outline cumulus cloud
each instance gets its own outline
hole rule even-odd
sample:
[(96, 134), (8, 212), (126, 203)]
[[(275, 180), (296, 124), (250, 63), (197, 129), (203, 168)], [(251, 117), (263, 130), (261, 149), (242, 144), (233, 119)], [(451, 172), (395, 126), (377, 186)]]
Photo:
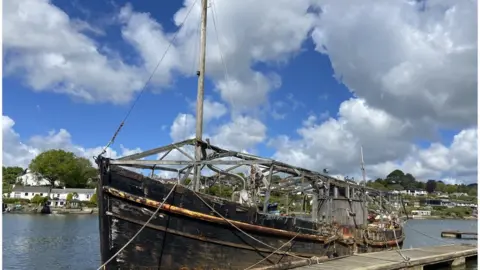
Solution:
[[(271, 72), (266, 73), (253, 69), (253, 65), (259, 62), (272, 62), (287, 61), (289, 57), (300, 50), (303, 42), (308, 38), (308, 33), (314, 24), (315, 16), (308, 12), (309, 6), (309, 1), (243, 1), (232, 3), (228, 1), (218, 0), (209, 5), (207, 20), (207, 76), (213, 80), (216, 88), (223, 100), (229, 103), (234, 109), (244, 110), (261, 105), (267, 101), (268, 93), (282, 85), (280, 75)], [(122, 36), (137, 50), (144, 60), (146, 65), (152, 67), (159, 57), (159, 52), (166, 48), (171, 40), (173, 34), (167, 33), (159, 23), (147, 13), (135, 11), (133, 5), (126, 5), (121, 10), (119, 17), (123, 25)], [(162, 64), (162, 71), (156, 75), (157, 80), (168, 79), (173, 69), (187, 76), (194, 76), (192, 69), (196, 70), (199, 50), (199, 38), (198, 34), (201, 9), (198, 3), (192, 9), (189, 17), (179, 30), (176, 41)], [(175, 25), (180, 26), (194, 1), (186, 0), (183, 7), (175, 13), (174, 18)]]
[(327, 167), (333, 174), (353, 175), (360, 176), (360, 146), (364, 149), (365, 162), (370, 177), (384, 177), (393, 170), (399, 168), (411, 173), (421, 179), (454, 177), (468, 182), (476, 180), (477, 165), (477, 134), (476, 129), (470, 128), (462, 130), (455, 136), (451, 145), (446, 146), (439, 143), (433, 143), (427, 148), (423, 149), (413, 144), (415, 130), (408, 122), (404, 122), (381, 110), (370, 107), (362, 99), (354, 98), (342, 103), (339, 110), (338, 119), (331, 118), (319, 124), (316, 123), (317, 119), (312, 116), (308, 117), (297, 131), (301, 139), (293, 140), (286, 136), (279, 136), (268, 143), (277, 150), (273, 157), (296, 165), (320, 171)]
[(6, 74), (19, 75), (25, 79), (27, 84), (35, 91), (53, 91), (59, 93), (64, 93), (89, 102), (106, 101), (117, 103), (124, 103), (131, 99), (133, 93), (142, 87), (145, 75), (142, 68), (125, 64), (121, 59), (113, 55), (109, 55), (93, 40), (83, 33), (77, 21), (73, 20), (64, 12), (46, 0), (6, 0), (4, 4), (3, 44)]
[[(35, 135), (24, 142), (14, 128), (15, 121), (8, 116), (2, 115), (2, 122), (3, 144), (3, 166), (19, 166), (27, 168), (31, 160), (44, 151), (52, 149), (61, 149), (72, 152), (78, 156), (84, 157), (88, 159), (94, 164), (93, 156), (96, 156), (102, 152), (103, 148), (102, 146), (87, 148), (81, 146), (73, 143), (71, 134), (66, 129), (61, 129), (58, 131), (52, 131), (45, 135)], [(105, 156), (115, 158), (140, 152), (141, 148), (129, 149), (120, 144), (121, 153), (108, 147)]]
[[(333, 174), (351, 175), (360, 174), (360, 145), (364, 148), (368, 175), (381, 177), (398, 167), (421, 178), (437, 178), (457, 181), (476, 180), (477, 62), (476, 0), (407, 1), (397, 0), (386, 3), (376, 1), (292, 0), (237, 1), (215, 0), (208, 9), (207, 52), (207, 75), (222, 100), (205, 99), (205, 138), (209, 137), (213, 144), (240, 151), (250, 151), (267, 140), (276, 151), (273, 156), (283, 161), (318, 170), (328, 167)], [(136, 65), (127, 64), (110, 48), (104, 47), (86, 35), (85, 31), (103, 34), (100, 30), (72, 18), (46, 0), (7, 0), (5, 4), (4, 32), (5, 68), (8, 74), (22, 74), (30, 87), (36, 91), (53, 91), (70, 95), (88, 101), (128, 102), (157, 63), (163, 51), (170, 46), (169, 51), (152, 80), (157, 89), (171, 86), (175, 81), (175, 75), (194, 76), (198, 63), (200, 5), (194, 6), (185, 24), (179, 28), (194, 0), (186, 0), (172, 18), (178, 32), (169, 32), (148, 13), (139, 11), (129, 4), (122, 7), (117, 17), (123, 40), (134, 48), (140, 58)], [(310, 36), (316, 46), (316, 51), (330, 58), (336, 78), (347, 86), (356, 96), (341, 103), (336, 116), (334, 111), (319, 111), (304, 120), (297, 130), (297, 136), (277, 135), (268, 141), (266, 126), (259, 120), (247, 114), (254, 108), (268, 103), (269, 94), (282, 85), (281, 75), (257, 68), (257, 64), (283, 64), (300, 52), (304, 41)], [(4, 160), (13, 164), (25, 164), (40, 151), (49, 147), (62, 147), (86, 156), (96, 151), (73, 144), (69, 132), (62, 130), (22, 141), (13, 128), (14, 120), (3, 116)], [(194, 137), (195, 117), (190, 113), (177, 114), (170, 128), (170, 136), (173, 141)], [(289, 94), (285, 100), (273, 105), (273, 118), (284, 119), (281, 103), (292, 103), (292, 109), (305, 105)], [(458, 133), (450, 143), (437, 143), (440, 128)], [(413, 142), (426, 139), (434, 142), (421, 148)], [(230, 112), (230, 123), (215, 123)], [(110, 149), (112, 155), (119, 154)]]
[(322, 9), (312, 35), (317, 51), (329, 56), (336, 76), (356, 95), (366, 100), (370, 105), (383, 110), (400, 119), (407, 119), (422, 125), (428, 124), (448, 128), (463, 128), (477, 123), (477, 30), (476, 26), (477, 2), (469, 0), (463, 1), (440, 0), (436, 1), (351, 1), (319, 0), (315, 3)]

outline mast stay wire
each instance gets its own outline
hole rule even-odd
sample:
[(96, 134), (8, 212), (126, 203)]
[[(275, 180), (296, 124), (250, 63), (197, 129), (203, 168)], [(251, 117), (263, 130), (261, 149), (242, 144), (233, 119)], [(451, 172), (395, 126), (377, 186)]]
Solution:
[[(215, 9), (216, 4), (214, 0), (210, 0), (212, 9), (211, 8), (212, 14), (212, 19), (214, 27), (216, 37), (219, 50), (220, 56), (224, 71), (225, 82), (227, 87), (229, 86), (229, 82), (230, 82), (228, 70), (225, 59), (223, 54), (219, 36), (219, 32), (217, 26), (217, 18), (216, 20), (217, 15), (216, 8)], [(228, 102), (229, 102), (231, 107), (235, 106), (234, 105), (233, 99), (229, 96), (227, 95)]]
[(103, 155), (107, 150), (114, 142), (119, 133), (123, 127), (127, 119), (130, 115), (134, 108), (137, 103), (155, 74), (158, 68), (164, 59), (168, 52), (171, 47), (175, 41), (178, 35), (190, 14), (196, 4), (198, 0), (195, 0), (190, 7), (185, 17), (179, 26), (178, 32), (177, 30), (168, 45), (165, 51), (160, 59), (143, 86), (140, 91), (136, 98), (124, 117), (119, 126), (110, 140), (98, 156)]

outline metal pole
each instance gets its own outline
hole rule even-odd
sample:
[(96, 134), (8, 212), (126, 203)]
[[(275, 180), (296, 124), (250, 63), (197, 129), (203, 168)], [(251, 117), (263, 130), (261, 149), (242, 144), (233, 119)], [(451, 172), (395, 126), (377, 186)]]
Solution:
[[(362, 145), (360, 150), (361, 152), (361, 166), (363, 181), (363, 185), (365, 188), (366, 184), (366, 174), (364, 166), (363, 149)], [(366, 194), (363, 194), (363, 204), (362, 202), (363, 212), (362, 214), (363, 218), (363, 223), (365, 226), (367, 222), (366, 220), (366, 216), (368, 213), (366, 203)], [(364, 188), (364, 192), (366, 192), (365, 190)]]
[[(195, 153), (195, 157), (196, 161), (200, 161), (202, 158), (202, 149), (199, 143), (202, 139), (203, 127), (203, 112), (204, 90), (204, 85), (206, 61), (206, 39), (207, 17), (207, 0), (202, 0), (201, 5), (202, 3), (201, 27), (200, 44), (201, 45), (200, 52), (199, 70), (197, 74), (198, 76), (197, 102), (196, 113), (196, 136), (197, 144)], [(195, 177), (194, 190), (198, 191), (200, 186), (201, 166), (196, 164), (195, 169)]]

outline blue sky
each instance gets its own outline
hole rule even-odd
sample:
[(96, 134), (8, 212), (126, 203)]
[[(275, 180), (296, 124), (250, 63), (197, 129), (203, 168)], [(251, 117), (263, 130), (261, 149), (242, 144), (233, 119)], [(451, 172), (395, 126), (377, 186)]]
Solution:
[[(274, 20), (267, 2), (257, 5), (258, 10), (265, 8), (265, 18), (258, 18), (258, 14), (240, 14), (249, 4), (236, 3), (237, 7), (227, 6), (224, 1), (216, 0), (219, 31), (217, 33), (209, 22), (208, 33), (216, 33), (223, 41), (223, 51), (229, 72), (243, 84), (245, 93), (265, 100), (246, 109), (236, 110), (235, 106), (241, 102), (226, 98), (229, 89), (221, 89), (221, 69), (209, 73), (204, 92), (208, 98), (227, 107), (228, 112), (206, 123), (205, 133), (217, 138), (223, 138), (218, 133), (240, 116), (256, 120), (266, 128), (262, 138), (243, 145), (248, 151), (317, 169), (318, 164), (330, 164), (341, 174), (358, 173), (358, 153), (360, 144), (367, 150), (367, 162), (372, 174), (380, 176), (395, 167), (415, 172), (425, 178), (464, 178), (470, 181), (477, 170), (469, 167), (472, 161), (458, 158), (466, 150), (458, 145), (466, 139), (463, 135), (473, 133), (476, 159), (476, 118), (472, 119), (472, 95), (476, 96), (476, 65), (460, 62), (471, 50), (454, 57), (435, 45), (445, 41), (438, 35), (434, 41), (427, 40), (435, 22), (446, 32), (450, 31), (448, 20), (469, 25), (469, 17), (464, 14), (449, 19), (444, 11), (452, 7), (427, 3), (424, 11), (408, 7), (404, 1), (395, 1), (395, 5), (378, 7), (394, 14), (384, 23), (389, 26), (398, 24), (399, 34), (390, 34), (378, 23), (388, 15), (380, 13), (369, 14), (365, 20), (352, 17), (342, 22), (337, 15), (348, 11), (330, 1), (319, 1), (319, 7), (328, 6), (322, 14), (311, 11), (320, 10), (300, 1), (296, 5), (282, 1), (276, 7), (291, 23), (269, 25), (268, 20)], [(3, 114), (15, 122), (13, 128), (18, 137), (16, 143), (21, 142), (32, 149), (43, 150), (42, 146), (30, 143), (30, 138), (38, 136), (48, 137), (48, 132), (64, 129), (72, 136), (69, 147), (89, 149), (106, 144), (127, 112), (139, 90), (120, 89), (118, 84), (100, 76), (94, 80), (62, 76), (52, 79), (50, 84), (40, 85), (38, 77), (29, 81), (29, 75), (35, 72), (21, 55), (38, 56), (57, 51), (44, 45), (14, 43), (15, 34), (7, 31), (4, 70), (16, 66), (3, 76)], [(45, 15), (53, 9), (68, 16), (68, 23), (55, 32), (55, 22), (51, 22), (52, 42), (66, 29), (87, 39), (101, 57), (121, 61), (128, 71), (141, 69), (134, 81), (143, 82), (150, 71), (148, 61), (155, 62), (164, 52), (165, 43), (147, 47), (179, 30), (172, 17), (181, 9), (187, 10), (181, 1), (154, 2), (150, 1), (77, 1), (45, 1)], [(178, 114), (195, 114), (188, 102), (195, 102), (197, 82), (195, 73), (197, 60), (192, 57), (177, 59), (182, 64), (162, 63), (158, 70), (170, 70), (172, 75), (168, 83), (161, 81), (153, 82), (139, 100), (112, 148), (121, 153), (120, 144), (130, 149), (147, 149), (172, 142), (171, 127)], [(266, 86), (264, 95), (252, 86), (255, 82), (248, 76), (249, 72), (257, 72), (268, 77), (273, 73), (282, 81), (278, 88)], [(20, 30), (20, 9), (29, 5), (29, 1), (7, 2), (13, 13), (5, 18)], [(464, 37), (470, 33), (466, 30), (450, 37), (453, 46), (472, 45), (476, 50), (477, 42)], [(457, 74), (462, 80), (453, 79), (450, 69), (432, 65), (431, 57), (458, 64)], [(63, 89), (69, 83), (97, 96), (90, 100), (76, 96)], [(240, 22), (247, 17), (259, 20), (258, 27), (263, 36), (251, 34), (256, 24), (244, 31)], [(224, 44), (239, 37), (248, 49), (229, 49)], [(466, 162), (465, 169), (457, 171), (439, 166), (442, 162), (446, 164)], [(361, 14), (369, 11), (370, 1), (349, 7)], [(134, 34), (146, 29), (153, 31), (141, 38), (125, 35), (126, 28)], [(112, 101), (127, 93), (133, 93), (129, 101), (119, 104)], [(417, 46), (408, 43), (409, 34), (413, 35), (415, 29), (419, 32)], [(194, 11), (187, 22), (195, 27), (198, 18)], [(161, 28), (141, 28), (141, 22), (146, 24), (157, 23)], [(452, 88), (465, 87), (454, 99)], [(197, 42), (195, 36), (179, 38), (186, 42)], [(62, 55), (66, 61), (78, 53), (66, 52)], [(407, 70), (414, 71), (420, 64), (423, 68), (405, 78)], [(213, 51), (218, 43), (211, 37), (209, 45)], [(218, 142), (235, 148), (235, 138), (228, 142)], [(468, 6), (459, 4), (457, 10), (468, 12)], [(251, 58), (246, 65), (242, 60), (246, 52)], [(173, 46), (179, 54), (183, 51), (178, 42)], [(251, 50), (270, 48), (261, 55)], [(71, 58), (77, 69), (82, 68), (77, 59)], [(45, 78), (56, 72), (45, 68)], [(454, 111), (459, 105), (466, 107), (464, 111)], [(431, 161), (428, 157), (435, 157), (443, 160)], [(273, 28), (261, 32), (266, 25)], [(311, 160), (296, 159), (300, 155)], [(281, 31), (297, 36), (291, 38)], [(115, 64), (107, 67), (116, 70)]]

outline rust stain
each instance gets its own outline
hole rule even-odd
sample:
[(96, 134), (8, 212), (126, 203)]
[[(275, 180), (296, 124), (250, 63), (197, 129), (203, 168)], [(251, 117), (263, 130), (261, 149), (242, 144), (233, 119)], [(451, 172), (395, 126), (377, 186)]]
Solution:
[[(165, 203), (161, 207), (162, 211), (163, 210), (171, 213), (178, 214), (205, 221), (210, 222), (228, 225), (230, 223), (242, 229), (281, 236), (288, 237), (292, 237), (296, 235), (296, 232), (287, 231), (279, 229), (272, 228), (259, 226), (238, 221), (232, 220), (226, 220), (222, 218), (193, 211)], [(161, 203), (147, 198), (143, 198), (130, 194), (123, 192), (111, 187), (104, 187), (104, 190), (114, 196), (129, 200), (137, 202), (138, 201), (142, 204), (152, 207), (157, 208), (159, 207)], [(299, 234), (295, 237), (299, 238), (312, 240), (320, 242), (325, 242), (326, 238), (321, 236), (306, 234)], [(327, 240), (334, 240), (331, 238)]]

